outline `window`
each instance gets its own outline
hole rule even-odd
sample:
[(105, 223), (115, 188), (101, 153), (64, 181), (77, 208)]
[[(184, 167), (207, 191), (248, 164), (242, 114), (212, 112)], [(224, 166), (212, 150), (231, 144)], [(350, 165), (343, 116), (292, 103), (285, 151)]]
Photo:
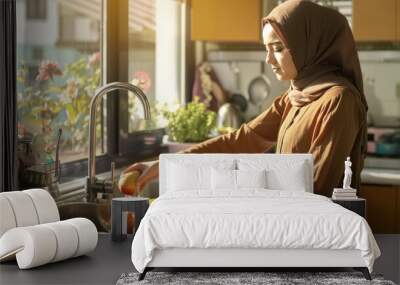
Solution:
[[(129, 52), (128, 53), (129, 61), (128, 71), (129, 81), (140, 86), (146, 94), (152, 106), (153, 111), (162, 104), (183, 103), (184, 91), (181, 84), (184, 80), (182, 73), (182, 68), (184, 64), (182, 57), (184, 50), (181, 45), (184, 44), (185, 37), (182, 30), (184, 26), (184, 12), (185, 6), (182, 1), (170, 0), (128, 0), (128, 6), (129, 10), (128, 21)], [(157, 113), (153, 112), (153, 121), (149, 124), (144, 124), (142, 111), (136, 104), (136, 98), (130, 95), (129, 100), (129, 110), (132, 114), (129, 117), (129, 133), (133, 133), (140, 130), (157, 128), (162, 126)]]
[[(58, 130), (62, 128), (62, 136), (60, 146), (60, 160), (64, 168), (61, 176), (86, 176), (88, 145), (89, 103), (97, 87), (113, 81), (130, 82), (139, 86), (147, 96), (152, 107), (153, 118), (157, 117), (156, 104), (183, 102), (185, 93), (184, 67), (185, 13), (187, 7), (183, 1), (171, 0), (55, 0), (44, 1), (46, 18), (38, 22), (26, 16), (31, 0), (17, 0), (17, 103), (19, 140), (32, 145), (34, 156), (23, 162), (24, 166), (54, 161)], [(109, 170), (111, 160), (121, 164), (128, 164), (159, 153), (164, 126), (155, 119), (150, 124), (143, 122), (143, 112), (135, 96), (120, 92), (119, 96), (106, 96), (98, 111), (96, 154), (99, 158), (96, 163), (98, 173)]]
[[(143, 111), (137, 98), (131, 94), (127, 96), (118, 96), (117, 108), (118, 112), (118, 149), (120, 153), (134, 152), (138, 153), (138, 150), (144, 152), (156, 142), (161, 142), (164, 130), (162, 121), (158, 111), (161, 104), (171, 104), (182, 103), (185, 98), (184, 72), (185, 60), (185, 43), (186, 37), (185, 26), (187, 5), (183, 1), (171, 0), (118, 0), (109, 3), (108, 8), (117, 12), (109, 12), (109, 17), (114, 18), (118, 16), (118, 23), (114, 23), (110, 28), (115, 30), (108, 39), (108, 45), (117, 45), (118, 53), (107, 53), (107, 68), (116, 72), (107, 71), (114, 81), (127, 81), (139, 86), (143, 90), (150, 102), (152, 113), (152, 121), (143, 121)], [(119, 62), (118, 66), (114, 66), (116, 62)]]
[[(30, 140), (35, 154), (27, 164), (38, 164), (54, 160), (58, 130), (62, 128), (62, 136), (60, 148), (60, 156), (62, 163), (87, 157), (89, 102), (96, 88), (101, 85), (101, 28), (102, 0), (83, 1), (77, 0), (17, 0), (17, 93), (18, 129), (19, 139)], [(98, 130), (99, 137), (98, 153), (105, 153), (105, 149)], [(104, 127), (99, 123), (99, 129)], [(38, 18), (44, 20), (38, 22)]]

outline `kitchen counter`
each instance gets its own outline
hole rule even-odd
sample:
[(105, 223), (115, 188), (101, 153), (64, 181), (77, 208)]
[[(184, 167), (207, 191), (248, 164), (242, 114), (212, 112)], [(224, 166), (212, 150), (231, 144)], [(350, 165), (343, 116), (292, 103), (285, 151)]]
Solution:
[(389, 185), (400, 185), (400, 170), (394, 169), (369, 168), (364, 168), (361, 173), (361, 182), (364, 184), (368, 184)]
[(364, 184), (395, 185), (400, 185), (400, 158), (385, 158), (370, 156), (368, 156), (365, 160), (364, 168), (361, 173), (361, 182)]
[[(68, 202), (75, 202), (82, 201), (87, 196), (86, 189), (86, 177), (78, 178), (74, 180), (60, 184), (59, 187), (60, 192), (59, 196), (55, 198), (57, 204), (60, 204)], [(158, 181), (155, 181), (146, 186), (141, 193), (141, 196), (146, 197), (153, 198), (158, 196)], [(96, 175), (97, 178), (104, 179), (111, 179), (111, 172), (104, 172)], [(115, 178), (117, 182), (122, 171), (127, 168), (125, 167), (115, 169)]]
[[(361, 182), (364, 184), (393, 185), (400, 185), (400, 159), (381, 158), (373, 157), (367, 157), (365, 161), (365, 166), (361, 173)], [(86, 196), (86, 192), (85, 188), (86, 178), (80, 178), (60, 185), (60, 196), (55, 200), (59, 203), (79, 200)], [(150, 197), (154, 197), (156, 194), (158, 185), (155, 185), (158, 183), (152, 183), (151, 187), (147, 187)], [(111, 175), (111, 171), (97, 175), (100, 178), (109, 178)], [(126, 168), (116, 169), (116, 179), (118, 179), (119, 175)], [(177, 144), (173, 146), (177, 146), (181, 148), (178, 151), (183, 147), (187, 147), (187, 144)]]

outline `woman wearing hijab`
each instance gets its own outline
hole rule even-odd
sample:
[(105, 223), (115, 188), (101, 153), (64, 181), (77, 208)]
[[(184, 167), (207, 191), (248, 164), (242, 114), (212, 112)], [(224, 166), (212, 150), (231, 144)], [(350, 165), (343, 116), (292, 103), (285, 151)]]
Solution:
[[(266, 62), (271, 65), (272, 69), (279, 80), (290, 80), (290, 88), (283, 94), (275, 99), (272, 106), (253, 120), (243, 125), (234, 132), (211, 139), (196, 145), (183, 153), (260, 153), (267, 152), (276, 146), (276, 153), (312, 153), (314, 160), (314, 193), (331, 197), (333, 187), (340, 187), (344, 169), (343, 163), (349, 155), (353, 164), (352, 188), (358, 188), (366, 145), (366, 119), (367, 105), (363, 91), (362, 76), (358, 57), (352, 33), (344, 16), (332, 9), (304, 0), (289, 0), (278, 6), (266, 17), (262, 20), (263, 30), (263, 40), (266, 47)], [(158, 161), (147, 163), (136, 163), (124, 171), (129, 172), (137, 169), (141, 174), (136, 185), (140, 189), (151, 180), (158, 178)]]

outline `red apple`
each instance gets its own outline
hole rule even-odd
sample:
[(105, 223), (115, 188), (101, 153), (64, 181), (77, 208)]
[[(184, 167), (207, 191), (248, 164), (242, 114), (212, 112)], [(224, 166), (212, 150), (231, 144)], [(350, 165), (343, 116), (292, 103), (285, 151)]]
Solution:
[(139, 190), (137, 187), (136, 183), (137, 179), (140, 175), (139, 171), (134, 170), (130, 172), (121, 174), (118, 185), (120, 191), (125, 194), (127, 195), (131, 195), (135, 196), (138, 194)]
[(133, 213), (129, 212), (128, 211), (127, 220), (127, 234), (133, 234), (133, 230), (135, 222), (135, 217)]

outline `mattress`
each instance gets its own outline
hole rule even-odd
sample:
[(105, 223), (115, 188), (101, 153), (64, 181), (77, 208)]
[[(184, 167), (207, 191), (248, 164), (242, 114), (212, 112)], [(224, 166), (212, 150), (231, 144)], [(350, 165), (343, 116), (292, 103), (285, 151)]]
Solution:
[(152, 261), (157, 250), (173, 249), (304, 249), (345, 250), (358, 250), (368, 269), (372, 271), (374, 260), (381, 254), (368, 224), (364, 218), (332, 202), (328, 198), (307, 192), (258, 189), (247, 189), (239, 191), (201, 192), (195, 190), (180, 192), (167, 192), (153, 202), (139, 226), (132, 244), (132, 261), (136, 269), (140, 272)]

